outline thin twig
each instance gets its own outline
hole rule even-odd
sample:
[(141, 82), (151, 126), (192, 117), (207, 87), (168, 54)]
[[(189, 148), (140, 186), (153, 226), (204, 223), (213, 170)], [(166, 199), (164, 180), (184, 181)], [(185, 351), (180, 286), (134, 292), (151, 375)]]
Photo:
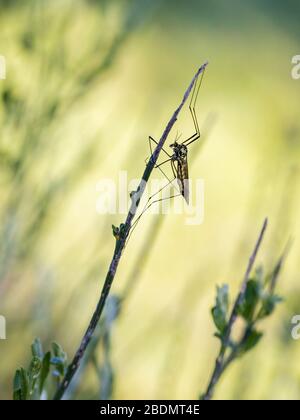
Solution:
[(238, 314), (238, 309), (240, 305), (243, 300), (246, 290), (248, 281), (252, 271), (255, 261), (267, 228), (268, 223), (268, 219), (265, 219), (263, 226), (256, 244), (253, 252), (250, 258), (243, 280), (240, 291), (236, 300), (234, 304), (230, 318), (228, 324), (225, 336), (221, 347), (220, 352), (217, 358), (215, 368), (212, 375), (205, 395), (200, 398), (206, 400), (211, 400), (215, 387), (223, 372), (226, 365), (224, 362), (226, 351), (230, 344), (230, 340), (233, 326), (237, 318)]
[(135, 215), (145, 189), (146, 185), (155, 166), (160, 153), (169, 134), (175, 123), (180, 112), (187, 100), (199, 75), (204, 71), (208, 63), (204, 63), (198, 70), (187, 89), (179, 106), (173, 114), (164, 131), (157, 146), (154, 151), (152, 156), (147, 164), (138, 188), (136, 193), (132, 197), (132, 202), (124, 225), (120, 226), (120, 235), (117, 236), (115, 249), (113, 255), (106, 277), (102, 290), (99, 301), (79, 347), (73, 359), (61, 384), (54, 397), (54, 400), (60, 400), (63, 396), (79, 366), (82, 359), (85, 353), (86, 349), (92, 338), (103, 311), (106, 300), (108, 296), (123, 252), (133, 219)]
[[(125, 287), (118, 297), (119, 307), (118, 313), (113, 323), (111, 323), (109, 330), (110, 335), (114, 323), (116, 323), (118, 318), (122, 312), (122, 309), (125, 303), (133, 292), (150, 255), (163, 223), (166, 219), (162, 217), (156, 217), (148, 230), (148, 232), (143, 241), (143, 244), (135, 259), (132, 269), (125, 283)], [(106, 391), (99, 394), (107, 400), (111, 398), (111, 392), (113, 392), (113, 387), (114, 375), (113, 366), (108, 358), (109, 362), (104, 364), (104, 367), (101, 371), (101, 379), (106, 384), (102, 388), (106, 389)], [(202, 148), (206, 142), (207, 138), (211, 131), (216, 119), (216, 115), (211, 113), (205, 120), (201, 132), (201, 143), (195, 148), (193, 153), (190, 158), (190, 166), (192, 166), (194, 162), (200, 147)], [(82, 368), (84, 364), (87, 365), (88, 361), (93, 358), (101, 341), (104, 346), (104, 332), (105, 328), (99, 323), (97, 330), (101, 330), (102, 334), (94, 334), (93, 339), (86, 352), (79, 371), (84, 372)], [(80, 378), (78, 374), (77, 374), (68, 390), (67, 395), (71, 395), (70, 390), (75, 381), (79, 384)], [(106, 377), (110, 377), (110, 381), (107, 381)]]

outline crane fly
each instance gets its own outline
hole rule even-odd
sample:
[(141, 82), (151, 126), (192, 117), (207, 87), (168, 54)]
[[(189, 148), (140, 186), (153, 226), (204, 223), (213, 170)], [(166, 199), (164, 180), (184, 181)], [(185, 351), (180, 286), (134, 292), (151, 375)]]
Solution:
[[(195, 109), (196, 104), (199, 92), (205, 71), (203, 71), (199, 81), (198, 78), (194, 86), (189, 106), (189, 109), (192, 117), (195, 130), (194, 134), (188, 137), (187, 139), (180, 143), (177, 134), (173, 143), (169, 146), (172, 150), (171, 154), (164, 148), (161, 149), (169, 158), (154, 167), (159, 169), (169, 182), (148, 199), (147, 203), (141, 213), (134, 222), (131, 227), (129, 236), (127, 240), (128, 240), (140, 219), (146, 210), (150, 208), (154, 204), (164, 200), (173, 198), (181, 195), (185, 200), (188, 205), (189, 203), (189, 179), (188, 156), (188, 146), (189, 146), (200, 138), (200, 133), (197, 116)], [(151, 202), (152, 198), (161, 192), (165, 188), (173, 183), (176, 179), (179, 187), (178, 194), (156, 200)], [(170, 180), (161, 167), (168, 163), (170, 161), (174, 179)], [(149, 144), (151, 155), (150, 159), (153, 157), (152, 142), (158, 145), (158, 142), (153, 137), (149, 136)]]
[[(176, 178), (180, 190), (180, 194), (189, 205), (189, 180), (188, 157), (188, 146), (200, 138), (200, 133), (197, 116), (195, 109), (196, 104), (200, 88), (203, 80), (204, 72), (203, 72), (199, 81), (197, 81), (194, 86), (190, 102), (189, 109), (194, 123), (195, 133), (181, 143), (178, 142), (178, 138), (176, 135), (175, 141), (169, 146), (172, 150), (172, 155), (162, 147), (163, 151), (169, 158), (155, 167), (159, 169), (168, 180), (170, 184), (172, 183), (160, 167), (170, 162), (174, 178), (174, 181)], [(152, 150), (151, 141), (158, 144), (150, 135), (149, 140), (151, 155), (153, 154)]]

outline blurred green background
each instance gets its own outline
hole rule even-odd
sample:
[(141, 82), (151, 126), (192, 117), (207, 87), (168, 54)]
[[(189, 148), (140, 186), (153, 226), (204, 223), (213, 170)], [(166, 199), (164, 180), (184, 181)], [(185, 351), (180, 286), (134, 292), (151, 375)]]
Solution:
[[(14, 369), (29, 362), (30, 343), (38, 335), (46, 346), (54, 340), (62, 344), (69, 356), (73, 355), (95, 306), (114, 245), (110, 227), (123, 221), (124, 216), (96, 214), (97, 182), (103, 178), (118, 179), (119, 170), (127, 170), (130, 178), (141, 176), (149, 152), (148, 134), (158, 139), (196, 69), (207, 59), (210, 63), (199, 94), (198, 109), (199, 122), (206, 140), (201, 149), (196, 148), (190, 177), (205, 180), (205, 220), (201, 226), (185, 226), (183, 216), (144, 216), (127, 247), (113, 287), (114, 295), (130, 291), (122, 307), (122, 312), (113, 329), (110, 358), (115, 374), (113, 399), (194, 398), (206, 387), (218, 349), (210, 314), (216, 284), (227, 282), (236, 293), (264, 216), (270, 216), (270, 228), (258, 261), (271, 268), (290, 237), (295, 238), (278, 290), (285, 298), (285, 304), (261, 327), (267, 334), (258, 347), (228, 371), (217, 389), (216, 398), (298, 399), (300, 395), (300, 342), (290, 339), (291, 317), (300, 313), (300, 288), (298, 266), (300, 246), (298, 242), (300, 129), (299, 116), (300, 82), (291, 78), (291, 57), (300, 53), (300, 3), (295, 0), (216, 1), (124, 0), (1, 0), (0, 5), (0, 52), (7, 60), (7, 79), (0, 81), (0, 314), (7, 318), (7, 341), (0, 341), (0, 399), (11, 398)], [(99, 378), (93, 364), (89, 364), (72, 398), (99, 399)], [(186, 136), (192, 128), (190, 116), (185, 109), (175, 127)], [(95, 354), (97, 364), (103, 362), (103, 350), (100, 345)]]

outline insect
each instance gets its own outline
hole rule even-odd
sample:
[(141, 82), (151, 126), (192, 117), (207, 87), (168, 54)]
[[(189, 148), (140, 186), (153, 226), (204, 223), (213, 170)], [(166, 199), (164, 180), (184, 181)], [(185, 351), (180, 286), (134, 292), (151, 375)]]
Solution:
[[(195, 109), (196, 104), (200, 88), (203, 80), (204, 72), (203, 72), (199, 81), (195, 84), (190, 101), (189, 108), (193, 120), (195, 131), (195, 133), (182, 142), (178, 142), (179, 138), (176, 136), (174, 143), (170, 144), (170, 148), (172, 149), (172, 154), (168, 153), (163, 147), (163, 151), (169, 158), (155, 167), (160, 169), (169, 182), (172, 183), (160, 167), (170, 162), (171, 163), (171, 167), (175, 181), (176, 178), (180, 190), (180, 193), (189, 205), (189, 179), (188, 156), (188, 146), (189, 146), (200, 138), (200, 133), (197, 116)], [(151, 142), (154, 142), (157, 146), (158, 142), (153, 137), (149, 136), (149, 143), (151, 154), (153, 154)]]
[[(168, 158), (154, 167), (159, 169), (168, 181), (168, 183), (148, 199), (147, 203), (141, 213), (134, 222), (131, 227), (130, 237), (138, 222), (144, 213), (155, 203), (168, 199), (174, 198), (181, 195), (189, 205), (190, 200), (189, 189), (189, 179), (188, 156), (188, 147), (200, 138), (200, 133), (197, 116), (195, 109), (196, 104), (200, 88), (203, 80), (204, 72), (201, 75), (200, 80), (197, 80), (194, 86), (189, 106), (189, 109), (192, 117), (195, 130), (194, 134), (189, 137), (180, 144), (178, 134), (173, 143), (168, 146), (172, 149), (170, 154), (165, 148), (161, 149)], [(176, 179), (179, 189), (177, 194), (152, 201), (151, 200), (165, 188), (173, 183)], [(170, 179), (163, 170), (162, 167), (170, 162), (173, 175), (173, 179)], [(153, 155), (152, 144), (158, 145), (158, 143), (153, 137), (149, 136), (149, 146), (151, 154), (150, 160)]]

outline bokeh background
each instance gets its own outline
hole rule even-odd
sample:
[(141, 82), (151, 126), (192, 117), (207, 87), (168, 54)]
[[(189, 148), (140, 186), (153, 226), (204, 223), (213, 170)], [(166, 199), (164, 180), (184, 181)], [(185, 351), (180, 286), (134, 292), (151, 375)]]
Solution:
[[(118, 179), (120, 170), (127, 170), (130, 178), (141, 176), (148, 153), (148, 134), (158, 138), (196, 69), (206, 60), (210, 62), (200, 92), (197, 110), (204, 141), (193, 149), (192, 178), (203, 178), (205, 182), (205, 220), (201, 226), (185, 226), (183, 216), (144, 216), (127, 247), (113, 287), (113, 295), (125, 295), (120, 315), (112, 327), (109, 356), (100, 343), (68, 398), (98, 399), (103, 393), (103, 372), (114, 372), (114, 385), (111, 397), (120, 399), (195, 398), (205, 389), (218, 349), (210, 314), (217, 284), (229, 283), (232, 291), (236, 292), (264, 217), (270, 216), (270, 228), (258, 261), (270, 270), (291, 236), (295, 240), (281, 277), (279, 292), (286, 298), (279, 310), (260, 327), (266, 334), (261, 344), (228, 371), (217, 388), (216, 398), (298, 399), (300, 395), (300, 343), (291, 339), (291, 317), (300, 313), (299, 250), (299, 178), (300, 132), (299, 114), (300, 82), (291, 78), (291, 58), (300, 52), (300, 4), (295, 0), (212, 1), (132, 0), (1, 0), (0, 5), (0, 54), (7, 58), (7, 79), (0, 81), (0, 314), (7, 318), (7, 341), (0, 341), (0, 399), (11, 398), (14, 370), (29, 363), (31, 342), (38, 335), (46, 347), (57, 340), (72, 357), (97, 301), (114, 245), (111, 227), (123, 221), (123, 215), (100, 215), (96, 213), (97, 182), (104, 178)], [(185, 109), (175, 127), (181, 132), (189, 135), (192, 128), (189, 114)], [(109, 358), (109, 370), (103, 367)]]

